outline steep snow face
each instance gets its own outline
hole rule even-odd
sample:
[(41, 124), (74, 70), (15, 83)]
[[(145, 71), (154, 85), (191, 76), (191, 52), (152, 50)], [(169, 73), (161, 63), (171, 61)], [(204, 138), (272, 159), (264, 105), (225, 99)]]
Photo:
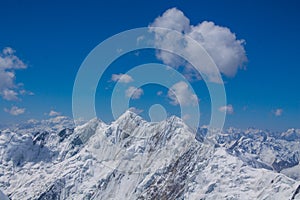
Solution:
[(283, 169), (281, 172), (282, 173), (289, 177), (290, 177), (295, 180), (300, 181), (300, 164), (295, 166), (294, 166), (290, 168)]
[(229, 155), (224, 148), (218, 148), (213, 155), (205, 168), (201, 172), (196, 175), (195, 182), (195, 190), (189, 195), (190, 199), (263, 199), (289, 199), (296, 190), (297, 184), (295, 181), (275, 172), (264, 169), (256, 169), (245, 165), (239, 158)]
[(283, 175), (287, 174), (291, 177), (298, 170), (285, 165), (284, 172), (290, 168), (292, 172), (277, 173), (273, 163), (279, 161), (293, 162), (298, 160), (299, 142), (282, 139), (278, 140), (271, 134), (256, 130), (248, 130), (244, 131), (233, 129), (221, 133), (216, 131), (214, 140), (217, 144), (202, 142), (208, 130), (202, 127), (196, 135), (183, 122), (180, 118), (172, 117), (162, 122), (152, 123), (147, 122), (134, 113), (127, 111), (109, 126), (96, 118), (78, 127), (74, 127), (67, 118), (59, 118), (48, 121), (30, 123), (0, 132), (0, 189), (12, 199), (178, 199), (300, 199), (300, 184), (295, 180)]
[(7, 196), (3, 194), (3, 193), (0, 189), (0, 199), (3, 200), (9, 200)]
[(148, 123), (132, 112), (128, 111), (115, 122), (105, 130), (105, 134), (96, 134), (87, 146), (88, 151), (92, 152), (98, 159), (103, 161), (102, 163), (108, 167), (122, 171), (134, 173), (144, 173), (150, 171), (154, 171), (164, 166), (168, 165), (189, 148), (189, 145), (195, 142), (194, 135), (190, 132), (188, 127), (178, 117), (172, 117), (160, 123)]

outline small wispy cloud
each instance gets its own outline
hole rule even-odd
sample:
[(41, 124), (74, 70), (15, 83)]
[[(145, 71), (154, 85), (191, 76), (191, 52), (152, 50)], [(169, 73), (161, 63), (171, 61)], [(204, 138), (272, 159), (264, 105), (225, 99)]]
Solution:
[(132, 86), (130, 87), (125, 91), (125, 95), (130, 98), (135, 99), (139, 99), (144, 92), (143, 89), (139, 88), (137, 88)]
[(61, 113), (53, 110), (51, 110), (48, 115), (51, 117), (53, 117), (61, 115)]
[(157, 94), (157, 96), (160, 96), (164, 93), (162, 91), (158, 91)]
[(32, 96), (35, 94), (33, 92), (22, 89), (22, 91), (21, 89), (19, 93), (22, 95), (28, 95)]
[(134, 81), (132, 77), (130, 75), (126, 74), (113, 74), (111, 78), (112, 81), (117, 82), (125, 83), (129, 83)]
[(283, 113), (283, 109), (279, 108), (277, 108), (277, 109), (273, 111), (273, 114), (277, 117), (281, 116)]
[(3, 99), (7, 100), (8, 101), (18, 100), (18, 93), (13, 90), (8, 89), (4, 89), (2, 92), (2, 95)]
[(115, 50), (118, 52), (116, 53), (122, 53), (123, 51), (123, 49), (119, 48)]
[(140, 36), (138, 37), (137, 38), (137, 44), (138, 44), (146, 38), (144, 36)]
[(223, 106), (222, 105), (219, 109), (220, 112), (226, 112), (228, 114), (233, 114), (234, 110), (233, 106), (230, 104), (229, 105)]
[(185, 120), (185, 121), (190, 119), (192, 117), (188, 114), (184, 114), (186, 115), (183, 115), (182, 119)]
[(19, 108), (16, 106), (11, 107), (9, 110), (8, 108), (4, 108), (4, 111), (12, 115), (17, 116), (23, 114), (24, 114), (24, 113), (26, 109), (24, 108)]

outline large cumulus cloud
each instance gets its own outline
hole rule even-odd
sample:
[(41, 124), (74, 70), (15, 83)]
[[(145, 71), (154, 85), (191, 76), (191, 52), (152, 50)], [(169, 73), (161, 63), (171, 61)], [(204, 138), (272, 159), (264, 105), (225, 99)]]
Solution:
[[(174, 34), (170, 31), (159, 31), (154, 29), (156, 36), (156, 44), (158, 48), (164, 48), (171, 49), (173, 52), (184, 51), (193, 62), (198, 62), (199, 57), (194, 50), (194, 46), (185, 38), (190, 37), (199, 43), (207, 52), (213, 60), (222, 74), (228, 77), (234, 77), (236, 74), (239, 68), (244, 68), (247, 61), (246, 53), (244, 47), (245, 41), (241, 39), (237, 39), (236, 35), (230, 31), (230, 29), (225, 27), (219, 26), (212, 22), (204, 21), (195, 26), (190, 24), (190, 20), (185, 16), (183, 12), (175, 8), (173, 8), (166, 11), (163, 15), (156, 18), (150, 27), (161, 27), (175, 30), (182, 33), (182, 37), (178, 37), (178, 35)], [(175, 67), (184, 66), (184, 72), (186, 76), (198, 79), (201, 77), (195, 75), (195, 71), (189, 63), (171, 53), (164, 51), (158, 51), (156, 56), (166, 64)], [(209, 75), (212, 69), (203, 67), (203, 72)]]

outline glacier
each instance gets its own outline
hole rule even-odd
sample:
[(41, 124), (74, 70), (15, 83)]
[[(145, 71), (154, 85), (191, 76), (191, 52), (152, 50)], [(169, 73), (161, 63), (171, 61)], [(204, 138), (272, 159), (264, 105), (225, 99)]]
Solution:
[[(180, 118), (173, 116), (161, 122), (147, 122), (138, 115), (130, 111), (127, 111), (111, 124), (106, 124), (98, 119), (93, 119), (80, 125), (75, 126), (72, 120), (64, 116), (60, 116), (45, 120), (30, 120), (25, 123), (3, 128), (0, 132), (0, 199), (34, 199), (39, 200), (76, 199), (187, 199), (300, 199), (300, 129), (290, 129), (282, 133), (275, 133), (252, 128), (245, 130), (231, 128), (222, 131), (209, 129), (203, 125), (195, 134)], [(212, 134), (213, 140), (206, 140), (207, 134)]]

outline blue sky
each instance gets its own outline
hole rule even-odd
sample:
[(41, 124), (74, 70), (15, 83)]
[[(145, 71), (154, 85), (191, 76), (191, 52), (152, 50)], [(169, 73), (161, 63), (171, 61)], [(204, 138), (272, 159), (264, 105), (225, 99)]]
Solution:
[[(33, 118), (39, 119), (50, 117), (46, 114), (52, 110), (68, 116), (72, 116), (72, 91), (76, 74), (81, 64), (90, 51), (102, 41), (115, 34), (129, 29), (147, 26), (168, 9), (175, 7), (183, 12), (193, 25), (206, 21), (211, 21), (220, 26), (229, 28), (238, 38), (246, 40), (245, 49), (248, 61), (246, 70), (239, 70), (233, 78), (225, 78), (226, 84), (227, 101), (234, 109), (233, 113), (227, 115), (226, 126), (231, 126), (244, 128), (253, 127), (275, 130), (282, 130), (293, 127), (300, 128), (300, 95), (299, 91), (300, 79), (298, 78), (300, 71), (298, 60), (299, 56), (300, 15), (299, 10), (300, 4), (296, 1), (214, 1), (184, 1), (180, 0), (164, 1), (63, 1), (17, 1), (13, 0), (0, 2), (0, 50), (9, 47), (15, 50), (14, 54), (26, 65), (26, 69), (13, 69), (16, 77), (15, 84), (24, 83), (17, 89), (26, 91), (24, 95), (18, 95), (18, 99), (6, 100), (0, 97), (0, 124), (13, 123)], [(137, 56), (132, 53), (115, 61), (102, 79), (109, 89), (116, 83), (109, 81), (112, 74), (124, 73), (135, 65), (150, 62), (161, 62), (156, 58), (155, 52), (144, 50)], [(179, 110), (178, 106), (171, 105), (170, 100), (166, 96), (160, 97), (156, 95), (157, 91), (162, 91), (167, 94), (167, 89), (157, 85), (143, 87), (143, 95), (138, 99), (132, 100), (131, 105), (145, 111), (140, 114), (147, 118), (147, 111), (154, 102), (164, 105), (171, 114), (177, 114)], [(200, 97), (201, 123), (206, 125), (210, 116), (209, 98), (204, 82), (198, 81), (190, 83)], [(96, 95), (96, 102), (97, 114), (105, 121), (109, 121), (113, 118), (108, 108), (111, 91), (99, 88)], [(15, 116), (9, 113), (14, 106), (18, 108), (23, 108), (24, 113)]]

